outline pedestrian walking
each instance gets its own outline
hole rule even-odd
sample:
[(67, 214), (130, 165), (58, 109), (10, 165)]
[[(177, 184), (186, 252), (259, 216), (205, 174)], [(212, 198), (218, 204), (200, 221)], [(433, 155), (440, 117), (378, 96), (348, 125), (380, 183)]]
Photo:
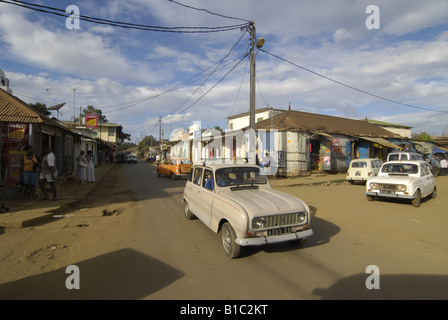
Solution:
[(44, 196), (43, 200), (49, 200), (48, 194), (46, 190), (45, 184), (47, 181), (50, 185), (53, 195), (53, 200), (57, 200), (57, 188), (55, 184), (56, 179), (58, 172), (56, 165), (56, 159), (54, 154), (47, 145), (43, 149), (44, 155), (41, 166), (42, 170), (39, 177), (39, 185), (42, 192)]
[(34, 153), (32, 146), (27, 145), (25, 148), (26, 153), (23, 158), (22, 165), (21, 167), (23, 172), (22, 175), (23, 179), (23, 183), (29, 188), (29, 198), (32, 200), (36, 200), (36, 187), (39, 181), (38, 176), (39, 161), (38, 157)]
[(77, 159), (78, 164), (77, 169), (78, 170), (77, 172), (78, 182), (79, 180), (81, 184), (85, 184), (86, 177), (87, 173), (87, 159), (83, 150), (82, 151), (81, 149), (80, 154)]
[(92, 151), (88, 151), (87, 153), (87, 157), (86, 157), (88, 161), (87, 163), (86, 174), (86, 179), (87, 183), (94, 183), (95, 181), (95, 170), (93, 162), (94, 160)]
[(448, 162), (445, 158), (441, 160), (440, 163), (442, 174), (444, 176), (448, 175), (447, 174), (448, 166)]

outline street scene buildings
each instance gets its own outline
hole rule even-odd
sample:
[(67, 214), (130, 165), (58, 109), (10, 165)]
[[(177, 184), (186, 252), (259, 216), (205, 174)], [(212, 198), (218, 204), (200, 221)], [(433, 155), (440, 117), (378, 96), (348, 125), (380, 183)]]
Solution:
[[(225, 2), (200, 0), (160, 1), (38, 1), (1, 0), (0, 13), (0, 299), (155, 299), (154, 309), (167, 317), (183, 315), (247, 315), (254, 311), (267, 318), (297, 315), (297, 299), (448, 299), (448, 236), (444, 228), (448, 223), (448, 140), (447, 129), (448, 15), (445, 0), (433, 0), (430, 6), (419, 0), (385, 1), (377, 4), (348, 0), (338, 0), (317, 4), (310, 1), (230, 0)], [(177, 304), (165, 306), (160, 300), (179, 300)], [(271, 300), (292, 300), (278, 306)]]

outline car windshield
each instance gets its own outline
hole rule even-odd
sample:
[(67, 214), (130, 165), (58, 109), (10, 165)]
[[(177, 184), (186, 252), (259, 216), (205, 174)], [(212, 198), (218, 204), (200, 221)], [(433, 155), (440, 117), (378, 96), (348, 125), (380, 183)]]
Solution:
[(267, 180), (266, 175), (260, 174), (260, 168), (254, 167), (229, 167), (225, 168), (217, 169), (215, 173), (216, 175), (216, 182), (219, 187), (233, 186), (263, 184), (267, 184)]
[(415, 164), (408, 164), (396, 163), (392, 164), (384, 164), (381, 170), (382, 173), (393, 174), (417, 174), (418, 172), (418, 166)]

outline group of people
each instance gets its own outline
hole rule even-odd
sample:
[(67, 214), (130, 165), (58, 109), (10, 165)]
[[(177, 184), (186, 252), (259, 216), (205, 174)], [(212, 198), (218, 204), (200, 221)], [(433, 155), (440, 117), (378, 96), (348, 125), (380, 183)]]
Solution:
[(93, 156), (92, 151), (88, 151), (86, 155), (84, 151), (80, 151), (80, 155), (77, 159), (78, 163), (78, 172), (77, 170), (78, 180), (79, 180), (81, 184), (90, 183), (94, 183), (95, 181), (95, 170), (93, 162)]
[[(28, 145), (25, 148), (26, 153), (21, 160), (22, 175), (22, 183), (26, 186), (30, 200), (37, 200), (36, 191), (36, 186), (39, 186), (43, 194), (43, 200), (49, 200), (48, 192), (47, 192), (45, 184), (49, 183), (53, 196), (53, 200), (57, 200), (57, 187), (55, 184), (57, 178), (58, 172), (56, 164), (56, 158), (54, 154), (47, 145), (43, 147), (43, 156), (42, 160), (35, 154), (33, 148)], [(80, 151), (80, 155), (77, 159), (78, 165), (78, 180), (82, 184), (95, 182), (95, 171), (92, 151), (88, 151), (86, 155), (84, 151)]]
[[(22, 159), (23, 183), (29, 187), (30, 192), (29, 192), (31, 200), (36, 200), (36, 186), (39, 185), (44, 197), (42, 200), (49, 200), (49, 198), (45, 184), (49, 182), (53, 195), (53, 200), (57, 200), (57, 188), (55, 184), (58, 173), (55, 156), (48, 146), (43, 147), (43, 151), (44, 155), (42, 161), (41, 161), (34, 152), (32, 147), (28, 145), (25, 148), (26, 153)], [(39, 167), (41, 171), (39, 175)]]

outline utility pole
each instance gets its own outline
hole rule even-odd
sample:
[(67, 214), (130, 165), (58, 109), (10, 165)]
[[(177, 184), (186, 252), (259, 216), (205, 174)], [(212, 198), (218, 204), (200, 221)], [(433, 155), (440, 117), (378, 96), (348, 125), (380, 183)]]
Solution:
[(255, 44), (256, 32), (253, 20), (250, 23), (251, 46), (250, 49), (251, 50), (250, 57), (250, 128), (249, 147), (248, 162), (252, 164), (256, 164), (255, 147), (255, 101), (256, 97), (255, 88), (256, 75), (255, 52)]
[(161, 116), (159, 116), (159, 142), (160, 146), (162, 143), (162, 139), (161, 141), (162, 137), (162, 133), (161, 120)]
[(74, 101), (73, 105), (74, 109), (73, 120), (73, 127), (75, 131), (76, 129), (75, 121), (76, 105), (76, 101), (75, 103), (76, 99), (75, 98), (76, 94), (76, 90), (80, 88), (78, 87), (74, 88), (72, 88), (74, 96)]
[(249, 163), (254, 164), (256, 163), (256, 152), (255, 147), (256, 147), (255, 124), (256, 93), (255, 89), (256, 85), (256, 60), (255, 45), (258, 49), (262, 47), (264, 43), (264, 38), (259, 38), (257, 42), (256, 37), (256, 31), (254, 21), (251, 21), (249, 28), (251, 37), (250, 60), (250, 131), (250, 137), (249, 144), (250, 142), (248, 161)]

